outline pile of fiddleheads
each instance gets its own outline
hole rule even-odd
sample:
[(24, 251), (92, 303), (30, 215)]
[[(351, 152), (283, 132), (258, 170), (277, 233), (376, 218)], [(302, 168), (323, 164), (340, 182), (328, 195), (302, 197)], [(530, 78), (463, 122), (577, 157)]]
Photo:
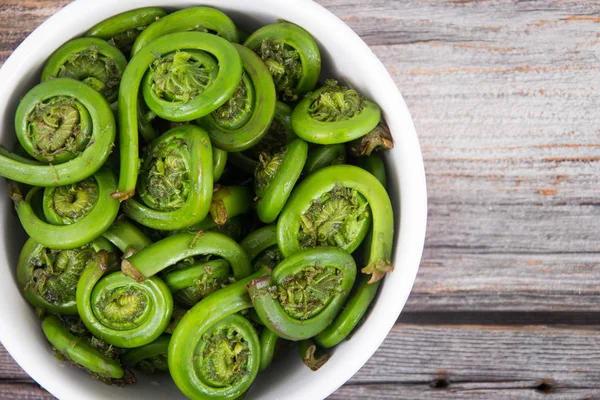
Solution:
[(21, 250), (16, 276), (24, 296), (42, 317), (42, 330), (60, 358), (87, 369), (91, 375), (107, 383), (121, 385), (136, 382), (132, 372), (169, 373), (180, 390), (192, 399), (236, 399), (244, 395), (260, 371), (268, 368), (283, 345), (297, 341), (301, 361), (315, 371), (331, 357), (326, 349), (348, 338), (366, 314), (384, 275), (392, 271), (394, 211), (386, 189), (385, 165), (379, 151), (393, 148), (393, 138), (376, 104), (348, 86), (329, 79), (318, 85), (321, 68), (320, 50), (309, 31), (283, 20), (243, 35), (227, 14), (209, 7), (196, 7), (168, 13), (159, 8), (149, 7), (123, 13), (93, 26), (84, 36), (63, 44), (46, 62), (39, 83), (22, 98), (15, 115), (15, 129), (20, 147), (13, 152), (0, 147), (0, 175), (9, 179), (9, 193), (23, 227), (30, 237)]

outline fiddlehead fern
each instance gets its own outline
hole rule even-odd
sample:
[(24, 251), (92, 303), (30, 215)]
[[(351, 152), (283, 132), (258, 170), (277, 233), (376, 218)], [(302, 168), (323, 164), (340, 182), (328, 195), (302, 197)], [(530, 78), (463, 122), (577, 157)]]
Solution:
[(72, 97), (64, 96), (55, 96), (44, 102), (38, 103), (27, 117), (27, 124), (22, 132), (18, 132), (23, 148), (33, 157), (39, 161), (47, 163), (62, 163), (70, 160), (81, 154), (91, 139), (91, 131), (92, 123), (86, 108), (78, 101)]
[(251, 233), (242, 240), (240, 244), (247, 254), (255, 271), (264, 266), (271, 268), (275, 268), (283, 258), (277, 244), (276, 225), (268, 225)]
[(291, 125), (291, 118), (292, 108), (283, 102), (277, 101), (276, 104), (274, 117), (266, 133), (258, 143), (244, 152), (233, 153), (229, 154), (230, 158), (232, 164), (239, 168), (253, 171), (256, 169), (260, 155), (265, 152), (270, 153), (276, 153), (280, 151), (296, 137)]
[(346, 163), (346, 149), (344, 144), (336, 144), (330, 145), (319, 146), (309, 149), (307, 160), (303, 172), (305, 175), (309, 175), (314, 172), (327, 166), (342, 164)]
[[(290, 227), (269, 226), (245, 240), (244, 247), (209, 229), (247, 231), (262, 226), (254, 212), (249, 171), (256, 171), (255, 201), (262, 221), (275, 221), (296, 193), (293, 188), (302, 171), (304, 179), (345, 160), (345, 144), (350, 138), (339, 139), (348, 132), (355, 136), (368, 101), (347, 88), (331, 84), (309, 105), (308, 117), (340, 132), (333, 145), (313, 146), (307, 163), (307, 143), (294, 135), (290, 108), (274, 99), (297, 102), (309, 90), (313, 90), (320, 70), (320, 57), (315, 42), (305, 30), (282, 21), (247, 38), (259, 42), (254, 51), (225, 42), (238, 33), (233, 23), (222, 12), (200, 7), (159, 20), (165, 12), (155, 8), (136, 10), (102, 22), (90, 34), (109, 35), (112, 46), (128, 46), (150, 24), (126, 72), (96, 46), (72, 51), (59, 72), (79, 80), (114, 100), (114, 88), (119, 85), (120, 158), (112, 157), (109, 167), (122, 169), (117, 189), (112, 181), (112, 211), (103, 217), (114, 220), (119, 199), (138, 224), (142, 221), (151, 227), (130, 224), (121, 217), (102, 234), (123, 250), (122, 272), (110, 273), (107, 251), (88, 251), (90, 245), (64, 251), (43, 246), (43, 261), (28, 266), (35, 275), (24, 284), (38, 291), (45, 304), (60, 307), (72, 300), (73, 290), (86, 325), (97, 335), (109, 341), (108, 348), (143, 346), (124, 357), (142, 359), (140, 369), (163, 369), (170, 360), (170, 370), (181, 389), (192, 398), (238, 398), (243, 395), (259, 369), (267, 367), (280, 334), (295, 340), (316, 334), (319, 343), (331, 344), (342, 339), (355, 325), (375, 293), (379, 282), (369, 283), (390, 270), (389, 230), (380, 215), (391, 210), (378, 202), (380, 190), (358, 172), (337, 170), (338, 179), (326, 188), (315, 189), (297, 213), (301, 221), (291, 235), (299, 241), (286, 260), (277, 242), (282, 231)], [(11, 173), (11, 169), (29, 170), (29, 166), (49, 165), (55, 181), (44, 183), (48, 208), (42, 210), (41, 187), (33, 188), (25, 199), (13, 190), (17, 203), (27, 205), (28, 220), (77, 226), (97, 209), (90, 205), (103, 197), (96, 178), (103, 170), (83, 171), (84, 163), (74, 173), (82, 178), (66, 182), (55, 168), (84, 156), (101, 138), (96, 136), (94, 115), (99, 107), (88, 107), (85, 100), (66, 93), (39, 100), (35, 109), (24, 114), (29, 123), (24, 137), (37, 161), (27, 160), (0, 148), (0, 174)], [(208, 121), (218, 128), (211, 140), (196, 135), (164, 146), (159, 152), (153, 146), (171, 135), (156, 140), (167, 125), (195, 122), (201, 126)], [(366, 275), (355, 285), (356, 264), (338, 265), (361, 241), (372, 222), (374, 233), (367, 241), (368, 263), (364, 270), (373, 274), (372, 281)], [(156, 336), (166, 331), (165, 320), (171, 320), (169, 288), (180, 302), (192, 308), (177, 329), (173, 321), (174, 343)], [(377, 128), (348, 145), (357, 147), (358, 154), (389, 146), (385, 135), (376, 133)], [(227, 152), (211, 145), (211, 141), (236, 154), (231, 164), (244, 165), (245, 171), (230, 172), (220, 185), (214, 185), (226, 165)], [(190, 200), (202, 185), (198, 166), (213, 174), (202, 201)], [(357, 163), (381, 179), (380, 158), (362, 157)], [(310, 366), (318, 366), (320, 359), (312, 342), (302, 342), (302, 351)], [(213, 162), (206, 164), (207, 156), (185, 153), (198, 142), (207, 146)], [(274, 277), (247, 276), (253, 270), (276, 266)], [(57, 288), (58, 281), (71, 288), (71, 298)], [(265, 103), (258, 76), (270, 89)], [(135, 213), (144, 207), (156, 213), (149, 218)], [(107, 227), (104, 220), (93, 227), (99, 232)], [(346, 171), (354, 175), (349, 184), (343, 179)], [(141, 150), (138, 143), (140, 135), (147, 145)], [(348, 302), (349, 286), (357, 286)], [(182, 209), (181, 218), (172, 218), (175, 211)], [(92, 336), (75, 335), (87, 343)], [(262, 315), (251, 308), (253, 299)], [(353, 122), (341, 128), (337, 122)], [(322, 326), (337, 316), (327, 329)], [(122, 71), (127, 79), (117, 80)], [(154, 244), (140, 230), (158, 242)], [(40, 315), (51, 310), (37, 309)]]
[(179, 233), (156, 242), (122, 262), (122, 269), (123, 273), (141, 281), (152, 276), (170, 266), (174, 265), (184, 259), (200, 255), (214, 255), (225, 259), (231, 267), (235, 279), (243, 278), (251, 273), (251, 267), (247, 256), (243, 249), (232, 239), (224, 235), (214, 232), (199, 232), (198, 234), (190, 233)]
[(114, 360), (118, 360), (126, 350), (109, 344), (97, 338), (90, 333), (85, 326), (78, 315), (76, 316), (68, 316), (60, 315), (58, 317), (69, 332), (89, 345), (100, 352), (101, 354)]
[(88, 243), (101, 235), (112, 223), (116, 217), (119, 209), (119, 202), (111, 197), (111, 193), (116, 190), (117, 180), (107, 167), (103, 167), (97, 173), (83, 181), (69, 185), (54, 187), (47, 187), (44, 191), (42, 208), (47, 222), (43, 220), (36, 214), (32, 205), (32, 197), (42, 188), (32, 188), (24, 198), (17, 185), (11, 184), (9, 194), (14, 202), (17, 214), (26, 232), (37, 241), (45, 246), (56, 249), (72, 249)]
[(94, 376), (102, 380), (107, 383), (131, 383), (131, 376), (126, 376), (126, 372), (121, 366), (118, 361), (112, 359), (102, 354), (79, 338), (70, 333), (56, 316), (47, 316), (42, 322), (42, 329), (47, 339), (61, 356), (84, 368)]
[[(323, 201), (336, 188), (343, 190), (357, 191), (367, 202), (372, 215), (372, 235), (370, 252), (366, 266), (362, 269), (362, 273), (371, 274), (371, 283), (383, 278), (384, 274), (394, 269), (390, 262), (393, 240), (393, 232), (394, 222), (392, 205), (386, 190), (376, 178), (366, 171), (358, 167), (347, 165), (338, 165), (324, 168), (307, 177), (303, 182), (296, 187), (278, 221), (278, 244), (284, 256), (291, 255), (303, 248), (303, 242), (307, 236), (300, 234), (306, 224), (306, 217), (310, 215), (315, 204), (324, 203), (325, 207), (328, 203)], [(348, 241), (354, 249), (358, 246), (357, 239), (361, 235), (352, 235), (355, 237), (348, 237)], [(359, 228), (356, 232), (365, 232)]]
[(137, 99), (142, 80), (147, 70), (157, 57), (163, 57), (175, 51), (196, 50), (205, 51), (215, 57), (219, 67), (217, 75), (213, 82), (202, 93), (186, 103), (161, 100), (162, 111), (159, 115), (164, 118), (175, 121), (188, 121), (196, 119), (213, 111), (222, 105), (234, 92), (241, 78), (242, 72), (241, 60), (235, 47), (224, 39), (211, 34), (195, 32), (183, 32), (163, 36), (153, 41), (137, 53), (130, 61), (124, 73), (120, 87), (119, 116), (119, 122), (121, 161), (121, 168), (118, 191), (113, 195), (121, 200), (129, 198), (135, 193), (138, 171), (138, 154), (139, 150), (138, 131)]
[[(144, 101), (141, 93), (138, 97), (137, 110), (138, 127), (139, 135), (146, 143), (150, 143), (158, 136), (156, 131), (152, 123), (157, 116), (155, 113), (148, 109), (148, 107)], [(118, 114), (118, 110), (114, 113)], [(117, 106), (118, 109), (118, 103)]]
[(355, 189), (335, 185), (331, 190), (312, 200), (310, 207), (299, 216), (301, 222), (298, 237), (300, 248), (307, 248), (326, 245), (337, 246), (351, 253), (360, 245), (367, 233), (371, 223), (369, 205), (363, 196)]
[(106, 40), (109, 44), (117, 48), (126, 54), (129, 53), (135, 40), (146, 27), (166, 15), (165, 11), (156, 7), (147, 7), (129, 11), (107, 19), (96, 25), (86, 32), (85, 36), (95, 37)]
[[(228, 158), (228, 154), (227, 152), (216, 147), (212, 146), (213, 170), (213, 182), (217, 182), (221, 177), (226, 167)], [(152, 135), (152, 137), (142, 134), (145, 139), (149, 139), (147, 143), (150, 143), (159, 136), (166, 134), (170, 130), (177, 127), (184, 125), (191, 125), (191, 123), (179, 123), (169, 122), (168, 124), (169, 126), (163, 131), (159, 128), (157, 132), (151, 124), (152, 131), (146, 132), (150, 135)], [(142, 100), (138, 105), (138, 107), (142, 105), (142, 103), (145, 108), (145, 104)], [(142, 129), (140, 125), (140, 134)], [(150, 112), (151, 114), (155, 116), (156, 115)]]
[(183, 125), (172, 129), (154, 141), (142, 165), (138, 185), (140, 201), (134, 198), (128, 199), (124, 204), (123, 210), (128, 217), (137, 222), (154, 229), (165, 230), (175, 230), (184, 229), (201, 221), (207, 215), (211, 203), (213, 186), (213, 165), (211, 144), (206, 132), (197, 126)]
[(186, 396), (196, 399), (236, 399), (247, 390), (258, 373), (260, 362), (260, 342), (255, 330), (248, 320), (234, 313), (250, 308), (252, 304), (246, 290), (246, 285), (253, 279), (263, 276), (268, 272), (263, 269), (253, 275), (238, 281), (208, 296), (186, 313), (175, 329), (169, 347), (169, 369), (172, 377), (178, 387)]
[(124, 218), (118, 218), (113, 223), (102, 235), (106, 239), (116, 246), (123, 253), (129, 256), (133, 253), (142, 249), (152, 244), (152, 241), (138, 228)]
[(76, 288), (80, 277), (87, 264), (92, 261), (97, 251), (104, 250), (112, 252), (113, 248), (109, 243), (100, 238), (92, 243), (76, 249), (66, 250), (59, 250), (46, 247), (30, 238), (25, 244), (21, 252), (17, 268), (17, 279), (24, 296), (33, 306), (42, 308), (52, 313), (67, 315), (77, 315), (77, 309), (75, 300)]
[(169, 111), (165, 111), (163, 106), (175, 102), (185, 104), (201, 95), (214, 81), (217, 75), (219, 67), (215, 61), (210, 55), (202, 51), (186, 50), (188, 51), (178, 51), (156, 59), (145, 76), (142, 88), (144, 99), (149, 108), (163, 118), (170, 119)]
[(155, 277), (148, 279), (143, 282), (138, 282), (119, 272), (115, 272), (105, 276), (107, 271), (106, 254), (99, 251), (95, 260), (86, 267), (81, 276), (76, 290), (76, 300), (78, 312), (87, 329), (95, 336), (114, 346), (125, 348), (138, 347), (152, 342), (164, 331), (170, 320), (173, 309), (173, 301), (171, 293), (166, 285), (159, 279)]
[(227, 261), (220, 259), (216, 259), (210, 261), (192, 264), (183, 268), (176, 269), (168, 273), (164, 277), (164, 281), (172, 292), (175, 299), (184, 306), (191, 307), (210, 294), (231, 283), (231, 269)]
[(236, 217), (246, 214), (250, 209), (252, 198), (250, 190), (244, 186), (227, 186), (215, 185), (212, 200), (210, 205), (209, 214), (200, 222), (184, 230), (173, 232), (178, 233), (182, 231), (196, 233), (209, 230), (223, 233), (231, 237), (237, 236), (237, 232), (243, 232), (244, 230), (240, 223), (236, 221)]
[(367, 156), (358, 158), (358, 166), (359, 166), (369, 172), (378, 179), (383, 186), (386, 186), (387, 181), (386, 174), (385, 165), (381, 157), (378, 153)]
[(292, 190), (302, 171), (307, 156), (308, 146), (302, 139), (296, 139), (290, 143), (280, 152), (274, 154), (264, 153), (260, 156), (260, 160), (255, 172), (255, 193), (257, 197), (257, 213), (260, 220), (266, 223), (270, 223), (274, 221), (282, 210)]
[[(210, 119), (218, 128), (229, 129), (235, 129), (245, 124), (249, 120), (253, 105), (255, 95), (254, 90), (251, 80), (245, 70), (239, 84), (231, 98), (228, 99), (227, 102), (207, 116), (197, 121), (200, 125), (204, 119)], [(242, 52), (240, 50), (244, 46), (236, 45), (242, 57)], [(242, 59), (243, 67), (245, 67), (243, 57)]]
[(351, 154), (357, 157), (366, 156), (370, 156), (373, 151), (386, 150), (393, 148), (394, 144), (389, 128), (385, 122), (382, 119), (379, 124), (371, 131), (365, 135), (359, 138), (354, 140), (349, 143), (349, 150)]
[(231, 42), (238, 42), (238, 34), (236, 26), (230, 18), (225, 14), (217, 9), (206, 7), (193, 7), (171, 13), (152, 24), (139, 35), (134, 44), (131, 52), (133, 56), (149, 43), (162, 36), (178, 32), (194, 31), (214, 33)]
[(370, 304), (374, 298), (380, 285), (380, 281), (371, 283), (368, 276), (362, 276), (356, 287), (350, 296), (342, 311), (332, 323), (324, 330), (314, 337), (315, 342), (325, 348), (329, 348), (338, 344), (346, 338), (358, 324), (365, 314)]
[[(49, 187), (44, 190), (43, 203), (43, 209), (44, 215), (47, 221), (53, 224), (72, 224), (89, 214), (98, 202), (100, 188), (97, 180), (92, 177), (74, 184), (56, 187)], [(116, 179), (112, 175), (112, 191), (108, 190), (106, 192), (110, 195), (116, 186)], [(111, 175), (110, 171), (106, 169), (101, 169), (95, 176), (98, 176), (105, 172), (107, 176)]]
[(308, 32), (295, 24), (281, 21), (274, 24), (261, 27), (256, 31), (245, 41), (244, 45), (257, 53), (264, 61), (273, 77), (279, 98), (283, 101), (295, 101), (315, 87), (320, 73), (321, 63), (320, 54), (317, 44)]
[(66, 43), (50, 56), (43, 70), (41, 80), (45, 81), (53, 78), (69, 78), (81, 81), (102, 94), (110, 102), (116, 101), (121, 77), (128, 61), (120, 51), (103, 40), (95, 38), (79, 38)]
[(151, 343), (135, 348), (129, 350), (121, 357), (121, 361), (124, 366), (137, 369), (141, 371), (151, 373), (164, 372), (168, 372), (168, 363), (167, 358), (170, 335), (163, 334), (157, 339)]
[(318, 95), (311, 101), (308, 110), (309, 115), (314, 119), (321, 122), (337, 122), (351, 119), (362, 112), (366, 108), (365, 100), (356, 91), (344, 86), (339, 86), (336, 80), (328, 80), (325, 86), (321, 88)]
[(296, 341), (310, 338), (322, 331), (331, 323), (341, 308), (353, 285), (356, 275), (356, 265), (352, 257), (343, 250), (333, 247), (322, 247), (315, 249), (309, 249), (298, 252), (284, 259), (273, 271), (271, 276), (253, 280), (247, 287), (257, 314), (265, 326), (283, 338)]
[(242, 186), (219, 186), (215, 188), (210, 208), (210, 221), (204, 221), (199, 226), (200, 229), (211, 229), (215, 226), (222, 226), (231, 218), (248, 212), (251, 202), (251, 194), (249, 188)]
[(319, 144), (334, 144), (347, 142), (365, 135), (375, 128), (381, 119), (381, 110), (377, 104), (363, 97), (353, 90), (347, 87), (338, 85), (336, 80), (328, 80), (324, 86), (314, 91), (301, 100), (294, 109), (292, 115), (292, 126), (298, 136), (309, 142)]
[(240, 55), (243, 65), (244, 73), (236, 91), (230, 99), (222, 106), (199, 120), (199, 124), (207, 130), (213, 144), (217, 147), (227, 151), (236, 152), (248, 149), (259, 142), (267, 132), (275, 115), (276, 97), (275, 86), (267, 68), (260, 58), (252, 51), (242, 45), (235, 45)]
[[(65, 78), (58, 78), (39, 84), (28, 92), (19, 104), (15, 118), (15, 127), (19, 141), (23, 147), (31, 156), (51, 165), (46, 165), (26, 159), (0, 148), (0, 175), (12, 180), (35, 186), (60, 186), (82, 181), (95, 173), (107, 159), (114, 141), (116, 129), (113, 115), (107, 102), (100, 94), (87, 85), (77, 81)], [(66, 110), (66, 114), (59, 113), (55, 105), (68, 97), (70, 104), (80, 104), (81, 108), (74, 106), (77, 111), (70, 107), (59, 109)], [(89, 128), (89, 140), (79, 141), (76, 137), (84, 135), (82, 125)], [(83, 146), (80, 150), (74, 143)]]
[(331, 355), (319, 349), (313, 341), (309, 339), (299, 342), (299, 354), (304, 364), (308, 367), (313, 371), (317, 371), (321, 367), (328, 361)]
[(276, 333), (264, 327), (261, 332), (259, 338), (261, 347), (260, 366), (260, 371), (265, 370), (271, 363), (274, 357), (278, 342), (280, 338)]
[(222, 175), (225, 169), (227, 163), (228, 155), (226, 151), (214, 147), (212, 148), (213, 154), (213, 182), (218, 182)]
[[(362, 276), (360, 280), (353, 290), (343, 309), (334, 322), (314, 338), (315, 342), (321, 346), (327, 348), (333, 347), (338, 344), (347, 337), (359, 323), (366, 313), (379, 288), (380, 281), (371, 283), (368, 276)], [(366, 157), (361, 157), (359, 160), (364, 169), (368, 171), (379, 180), (379, 181), (385, 188), (386, 182), (385, 168), (382, 159), (376, 154)], [(371, 246), (367, 245), (365, 249), (366, 257), (369, 257)]]
[(261, 141), (246, 152), (249, 156), (257, 158), (261, 153), (266, 151), (271, 152), (277, 152), (294, 139), (297, 138), (292, 128), (291, 119), (292, 108), (283, 102), (278, 101), (276, 105), (274, 118), (266, 134)]

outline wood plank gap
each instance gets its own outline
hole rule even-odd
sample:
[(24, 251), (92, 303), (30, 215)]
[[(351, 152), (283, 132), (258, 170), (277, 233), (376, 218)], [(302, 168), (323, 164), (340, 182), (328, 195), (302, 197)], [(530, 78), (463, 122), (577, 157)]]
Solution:
[(20, 383), (25, 384), (37, 384), (33, 379), (29, 378), (30, 379), (24, 378), (18, 378), (4, 377), (0, 377), (0, 385), (5, 384), (16, 384)]
[(600, 326), (600, 312), (589, 312), (551, 311), (535, 312), (503, 311), (480, 311), (464, 312), (403, 312), (397, 320), (397, 324), (440, 325), (483, 325), (492, 326), (496, 325), (507, 326), (545, 325), (560, 326), (568, 326), (569, 328), (582, 327), (588, 328), (592, 326)]
[(596, 255), (600, 254), (600, 250), (596, 251), (589, 250), (583, 251), (570, 250), (560, 251), (521, 251), (508, 249), (505, 251), (492, 250), (488, 251), (481, 251), (483, 250), (490, 249), (490, 247), (484, 246), (446, 245), (428, 245), (426, 241), (425, 249), (432, 250), (456, 250), (461, 253), (468, 249), (472, 254), (485, 255), (490, 255), (494, 256), (498, 255), (502, 256), (519, 255), (529, 255), (533, 256), (540, 255), (546, 255), (550, 256), (557, 255)]

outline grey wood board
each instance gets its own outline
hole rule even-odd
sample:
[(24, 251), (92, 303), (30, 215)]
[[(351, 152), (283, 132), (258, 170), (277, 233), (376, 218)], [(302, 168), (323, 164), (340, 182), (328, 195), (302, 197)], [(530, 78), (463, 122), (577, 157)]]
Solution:
[(542, 253), (536, 254), (503, 252), (491, 253), (467, 253), (463, 249), (449, 248), (426, 248), (418, 277), (405, 310), (413, 312), (535, 311), (569, 311), (592, 312), (600, 311), (599, 293), (600, 283), (600, 274), (599, 255), (595, 253)]
[(332, 400), (357, 400), (366, 399), (389, 400), (414, 400), (418, 399), (439, 400), (488, 400), (492, 399), (515, 400), (581, 400), (596, 399), (600, 397), (600, 391), (593, 389), (556, 389), (548, 393), (527, 387), (521, 387), (505, 388), (505, 386), (513, 386), (514, 382), (509, 385), (496, 384), (450, 389), (435, 389), (422, 385), (379, 384), (354, 386), (348, 385), (343, 387), (328, 398)]
[[(591, 394), (600, 396), (600, 343), (599, 326), (520, 326), (442, 325), (396, 324), (384, 343), (369, 361), (333, 398), (385, 398), (484, 398), (491, 395), (512, 398), (538, 398), (539, 394), (549, 392), (549, 399), (583, 398)], [(0, 349), (0, 377), (11, 376), (23, 383), (31, 382), (6, 354), (5, 349)], [(0, 386), (0, 398), (3, 394), (3, 386)]]
[(600, 373), (595, 365), (600, 349), (600, 339), (597, 327), (493, 326), (425, 326), (398, 324), (375, 355), (352, 380), (333, 395), (331, 399), (362, 398), (393, 399), (505, 399), (582, 399), (600, 396), (600, 388), (597, 383)]
[(0, 400), (47, 400), (54, 399), (56, 398), (36, 384), (31, 382), (22, 382), (0, 381)]
[(26, 381), (30, 379), (29, 377), (12, 358), (5, 348), (0, 344), (0, 381), (9, 380), (16, 380), (14, 381), (22, 380)]

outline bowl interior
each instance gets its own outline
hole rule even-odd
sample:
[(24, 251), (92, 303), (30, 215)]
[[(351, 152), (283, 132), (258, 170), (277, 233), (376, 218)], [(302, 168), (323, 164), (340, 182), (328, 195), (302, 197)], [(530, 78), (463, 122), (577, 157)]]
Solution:
[[(383, 66), (353, 31), (325, 9), (309, 0), (295, 0), (286, 2), (231, 0), (225, 2), (217, 0), (196, 1), (192, 0), (134, 0), (125, 2), (118, 0), (93, 1), (81, 0), (70, 4), (43, 24), (26, 39), (0, 70), (0, 87), (4, 96), (0, 97), (0, 142), (10, 149), (14, 144), (14, 115), (19, 99), (39, 81), (40, 71), (47, 57), (64, 42), (80, 35), (96, 23), (118, 13), (139, 7), (169, 4), (168, 10), (198, 5), (214, 6), (225, 12), (242, 28), (250, 32), (260, 26), (283, 19), (299, 24), (315, 36), (321, 51), (323, 67), (322, 78), (333, 77), (353, 87), (379, 104), (395, 138), (396, 147), (386, 154), (388, 188), (395, 210), (395, 244), (393, 260), (396, 270), (387, 276), (368, 318), (349, 340), (336, 347), (334, 356), (316, 373), (304, 366), (294, 352), (275, 361), (266, 372), (261, 373), (246, 398), (318, 399), (326, 397), (352, 376), (371, 356), (389, 332), (406, 301), (415, 278), (424, 240), (426, 213), (425, 183), (421, 153), (410, 115), (393, 81)], [(144, 398), (148, 399), (183, 398), (169, 378), (136, 374), (139, 383), (123, 388), (110, 387), (92, 379), (83, 371), (58, 362), (41, 332), (40, 324), (32, 309), (20, 294), (16, 284), (15, 270), (19, 253), (26, 236), (12, 210), (6, 191), (6, 185), (0, 185), (0, 262), (5, 265), (0, 270), (0, 340), (15, 359), (36, 381), (59, 398), (114, 399)]]

